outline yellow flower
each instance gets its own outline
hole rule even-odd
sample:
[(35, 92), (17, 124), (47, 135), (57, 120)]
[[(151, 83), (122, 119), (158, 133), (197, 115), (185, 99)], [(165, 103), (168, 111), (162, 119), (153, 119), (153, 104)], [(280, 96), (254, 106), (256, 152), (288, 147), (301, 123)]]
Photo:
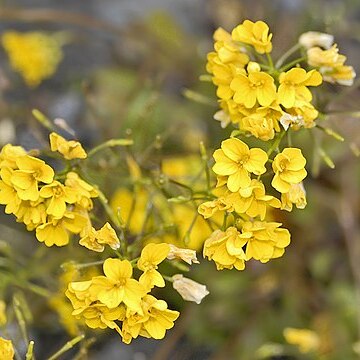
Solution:
[(0, 358), (3, 360), (13, 360), (15, 354), (12, 342), (10, 341), (12, 340), (7, 340), (1, 337), (0, 338)]
[(180, 259), (192, 266), (193, 263), (199, 263), (196, 256), (196, 251), (191, 249), (187, 249), (179, 248), (173, 244), (169, 244), (170, 251), (169, 252), (167, 256), (167, 259), (172, 260), (176, 259)]
[(6, 303), (2, 300), (0, 300), (0, 327), (5, 326), (7, 322), (6, 309)]
[(206, 287), (207, 286), (197, 283), (197, 282), (185, 277), (181, 274), (177, 274), (172, 277), (173, 283), (173, 287), (181, 296), (184, 300), (189, 301), (195, 302), (196, 304), (200, 304), (203, 298), (209, 294), (209, 292)]
[(307, 173), (305, 169), (306, 160), (302, 154), (301, 150), (296, 148), (285, 148), (280, 154), (276, 155), (272, 164), (272, 167), (275, 174), (271, 184), (277, 190), (282, 193), (286, 193), (290, 191), (292, 184), (298, 184), (306, 177)]
[(55, 217), (59, 218), (63, 216), (66, 210), (67, 204), (74, 204), (77, 198), (75, 190), (66, 186), (55, 180), (51, 184), (43, 186), (40, 190), (40, 195), (42, 198), (49, 199), (47, 204), (46, 213)]
[(267, 262), (271, 259), (281, 257), (285, 251), (284, 248), (290, 244), (290, 234), (288, 230), (283, 228), (278, 228), (282, 225), (280, 223), (256, 221), (252, 222), (247, 221), (242, 224), (241, 235), (246, 240), (246, 260), (253, 258), (262, 262), (263, 263)]
[(299, 44), (300, 44), (306, 48), (310, 48), (314, 47), (319, 46), (326, 49), (329, 49), (332, 45), (334, 41), (334, 36), (330, 34), (312, 31), (308, 31), (310, 32), (303, 33), (299, 38)]
[[(315, 126), (315, 121), (318, 116), (318, 112), (311, 103), (304, 101), (300, 100), (296, 100), (294, 106), (288, 109), (287, 108), (287, 112), (292, 118), (291, 124), (289, 124), (293, 130), (297, 130), (303, 127), (307, 128), (311, 128)], [(286, 112), (284, 115), (286, 116)], [(283, 121), (284, 123), (284, 118)]]
[(0, 204), (6, 205), (5, 209), (5, 213), (8, 214), (16, 213), (17, 212), (22, 201), (19, 197), (16, 190), (11, 183), (12, 169), (7, 167), (0, 170)]
[(301, 183), (297, 184), (292, 184), (290, 189), (289, 192), (281, 194), (281, 209), (288, 210), (286, 211), (291, 211), (293, 207), (293, 204), (295, 204), (297, 208), (301, 209), (305, 208), (307, 204), (306, 197), (306, 192), (304, 188), (302, 181)]
[(306, 86), (319, 86), (322, 82), (322, 77), (320, 73), (316, 70), (312, 70), (308, 72), (301, 68), (293, 68), (288, 71), (281, 73), (279, 79), (280, 84), (278, 90), (278, 102), (287, 108), (290, 108), (294, 106), (296, 99), (303, 100), (309, 102), (312, 100), (312, 95), (310, 91)]
[(53, 180), (54, 176), (54, 172), (52, 168), (43, 161), (31, 156), (26, 155), (16, 158), (16, 164), (19, 170), (14, 170), (11, 177), (11, 183), (15, 186), (18, 195), (22, 200), (26, 200), (37, 201), (40, 195), (39, 193), (38, 186), (39, 182), (50, 184)]
[(246, 214), (252, 217), (260, 216), (261, 220), (265, 218), (267, 206), (271, 206), (277, 208), (279, 208), (281, 205), (280, 201), (274, 197), (270, 195), (265, 195), (265, 188), (262, 182), (252, 178), (251, 183), (248, 187), (242, 188), (237, 192), (231, 193), (227, 192), (223, 194), (222, 201), (226, 204), (232, 209), (239, 214)]
[(81, 281), (71, 282), (68, 284), (68, 288), (65, 292), (65, 296), (69, 299), (74, 309), (73, 315), (76, 315), (89, 306), (97, 300), (90, 290), (92, 283), (92, 279), (87, 281)]
[(243, 248), (247, 241), (247, 239), (242, 238), (241, 235), (235, 227), (230, 227), (224, 232), (220, 230), (215, 230), (207, 240), (205, 241), (203, 251), (203, 256), (214, 261), (218, 270), (227, 269), (231, 269), (234, 267), (238, 270), (243, 270), (245, 267), (245, 259), (246, 257)]
[(18, 208), (13, 214), (17, 217), (17, 221), (23, 222), (26, 226), (28, 231), (32, 231), (34, 229), (38, 226), (46, 222), (47, 216), (46, 211), (46, 207), (44, 203), (44, 199), (40, 198), (37, 202), (27, 201), (21, 201)]
[(353, 84), (353, 81), (356, 75), (354, 70), (352, 66), (348, 66), (344, 64), (346, 60), (346, 56), (339, 54), (339, 50), (335, 43), (330, 49), (326, 50), (322, 50), (321, 48), (317, 47), (312, 48), (307, 50), (308, 62), (310, 66), (319, 67), (319, 72), (323, 75), (324, 81), (332, 83), (337, 83), (341, 85), (349, 86)]
[(36, 229), (36, 236), (39, 241), (45, 243), (45, 245), (49, 247), (54, 245), (59, 246), (66, 246), (69, 242), (69, 232), (75, 234), (80, 233), (83, 228), (86, 224), (86, 218), (77, 213), (73, 212), (66, 212), (62, 218), (55, 218), (50, 216), (46, 223), (39, 225)]
[(240, 121), (239, 125), (239, 129), (246, 131), (250, 133), (257, 138), (263, 141), (267, 141), (273, 139), (275, 134), (275, 128), (272, 119), (262, 114), (257, 112), (245, 117)]
[(286, 340), (289, 344), (296, 345), (302, 353), (307, 353), (318, 350), (320, 346), (320, 339), (318, 335), (314, 331), (307, 329), (285, 328), (283, 334)]
[(230, 87), (234, 92), (233, 100), (239, 104), (244, 104), (246, 108), (250, 108), (254, 107), (257, 101), (262, 106), (269, 106), (276, 98), (276, 87), (274, 82), (274, 78), (268, 74), (264, 72), (258, 71), (260, 72), (252, 72), (247, 75), (241, 74), (237, 74), (231, 82)]
[(140, 336), (157, 339), (162, 339), (165, 337), (166, 331), (170, 329), (174, 326), (174, 321), (179, 317), (179, 312), (168, 309), (167, 303), (163, 300), (159, 300), (150, 295), (145, 295), (142, 301), (142, 305), (143, 315), (141, 316), (134, 314), (132, 314), (126, 318), (123, 322), (121, 331), (124, 343), (129, 344), (133, 338)]
[(47, 35), (42, 32), (32, 32), (22, 33), (14, 31), (6, 31), (2, 37), (2, 44), (9, 57), (11, 66), (15, 71), (20, 73), (29, 87), (36, 87), (45, 79), (49, 78), (55, 73), (57, 68), (63, 57), (61, 46), (54, 36)]
[(133, 270), (131, 264), (128, 260), (122, 260), (109, 258), (104, 261), (103, 268), (105, 276), (97, 276), (92, 279), (92, 286), (90, 287), (90, 291), (94, 297), (95, 297), (102, 303), (111, 309), (118, 307), (122, 302), (130, 309), (141, 313), (141, 298), (145, 295), (145, 291), (141, 284), (136, 280), (132, 278)]
[(161, 262), (165, 260), (168, 255), (170, 251), (170, 245), (165, 243), (158, 244), (150, 243), (143, 248), (141, 255), (137, 263), (137, 266), (143, 273), (140, 278), (139, 281), (145, 288), (149, 290), (155, 286), (160, 287), (165, 287), (165, 282), (161, 274), (156, 270)]
[(69, 172), (66, 176), (65, 185), (70, 188), (74, 189), (77, 197), (76, 203), (83, 208), (88, 210), (92, 210), (93, 204), (91, 198), (95, 198), (99, 196), (98, 190), (91, 185), (86, 182), (80, 178), (78, 174), (74, 172)]
[(238, 25), (232, 32), (232, 37), (234, 41), (237, 41), (254, 46), (256, 51), (261, 54), (270, 53), (272, 49), (271, 38), (272, 40), (272, 34), (269, 34), (269, 28), (267, 24), (262, 21), (253, 22), (249, 20), (245, 20), (242, 24)]
[(235, 192), (239, 190), (240, 188), (249, 186), (251, 182), (250, 173), (254, 173), (256, 175), (260, 175), (266, 172), (265, 164), (268, 159), (267, 154), (262, 150), (258, 148), (254, 148), (250, 149), (244, 142), (236, 138), (231, 138), (222, 142), (221, 149), (216, 150), (213, 155), (216, 163), (213, 167), (213, 170), (217, 175), (228, 176), (227, 182), (227, 186), (230, 191)]
[(26, 155), (26, 152), (22, 147), (18, 146), (14, 146), (10, 144), (6, 144), (1, 150), (0, 155), (0, 169), (6, 167), (12, 169), (17, 169), (16, 160), (19, 157)]
[(51, 151), (57, 151), (64, 156), (64, 158), (68, 160), (77, 159), (84, 159), (88, 156), (80, 143), (74, 140), (68, 141), (58, 134), (53, 132), (50, 135), (50, 141)]
[(112, 249), (117, 250), (120, 246), (120, 241), (117, 236), (115, 231), (108, 222), (99, 230), (96, 230), (92, 227), (86, 232), (84, 236), (80, 239), (79, 244), (93, 251), (100, 252), (104, 251), (105, 247), (104, 245), (109, 245)]

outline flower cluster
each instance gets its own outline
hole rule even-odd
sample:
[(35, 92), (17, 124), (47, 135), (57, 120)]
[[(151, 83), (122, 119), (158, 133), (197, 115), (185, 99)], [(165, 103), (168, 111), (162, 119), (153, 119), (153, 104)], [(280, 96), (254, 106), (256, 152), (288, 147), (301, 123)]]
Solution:
[[(25, 224), (28, 231), (35, 231), (38, 240), (48, 246), (63, 246), (69, 243), (70, 235), (82, 233), (89, 227), (90, 222), (88, 213), (93, 207), (92, 198), (98, 197), (98, 192), (93, 186), (82, 180), (76, 172), (72, 171), (67, 172), (64, 176), (56, 175), (54, 169), (43, 160), (28, 153), (21, 147), (8, 144), (3, 147), (0, 153), (0, 204), (5, 205), (5, 213), (15, 215), (17, 221)], [(50, 144), (52, 151), (57, 151), (66, 159), (86, 158), (86, 153), (79, 142), (67, 141), (56, 133), (51, 133), (50, 138)]]
[(14, 31), (7, 31), (2, 36), (2, 44), (9, 57), (11, 66), (15, 71), (20, 73), (26, 83), (30, 87), (36, 87), (45, 79), (49, 78), (56, 72), (57, 68), (63, 57), (61, 46), (61, 42), (57, 39), (55, 35), (49, 35), (45, 33), (36, 31), (32, 32), (22, 33)]
[[(198, 211), (206, 220), (218, 213), (224, 214), (223, 230), (215, 230), (205, 242), (203, 252), (204, 256), (215, 262), (218, 269), (244, 269), (246, 261), (253, 259), (265, 262), (283, 255), (284, 249), (290, 242), (290, 233), (278, 223), (265, 221), (270, 208), (292, 211), (293, 205), (302, 210), (306, 205), (306, 193), (302, 182), (307, 175), (305, 158), (300, 149), (292, 146), (291, 137), (292, 131), (297, 131), (302, 128), (310, 129), (316, 126), (318, 112), (313, 104), (313, 95), (309, 88), (319, 86), (323, 80), (349, 85), (355, 75), (352, 67), (344, 65), (346, 57), (338, 54), (337, 45), (332, 46), (333, 39), (326, 34), (311, 33), (303, 34), (294, 49), (274, 63), (270, 54), (272, 50), (271, 36), (268, 25), (261, 21), (254, 22), (248, 20), (234, 28), (231, 34), (220, 28), (214, 34), (215, 43), (213, 52), (208, 55), (207, 71), (212, 75), (212, 81), (216, 85), (221, 109), (214, 117), (224, 127), (231, 123), (239, 128), (232, 133), (231, 138), (222, 141), (220, 149), (215, 150), (213, 156), (215, 163), (212, 169), (217, 177), (217, 183), (209, 199), (198, 207)], [(236, 136), (252, 136), (264, 142), (265, 151), (259, 147), (251, 148)], [(284, 64), (288, 56), (301, 47), (308, 48), (307, 56)], [(274, 190), (280, 193), (280, 198), (275, 197)], [(282, 144), (287, 138), (287, 145)], [(324, 50), (317, 46), (328, 48)]]
[[(179, 315), (179, 311), (169, 310), (166, 302), (155, 298), (150, 292), (155, 287), (165, 287), (165, 281), (162, 275), (158, 270), (158, 266), (166, 259), (175, 259), (179, 258), (185, 261), (197, 261), (194, 250), (189, 256), (189, 249), (180, 249), (165, 243), (156, 244), (150, 243), (144, 247), (137, 262), (112, 258), (106, 259), (103, 265), (104, 276), (95, 276), (90, 280), (70, 283), (66, 295), (70, 300), (74, 308), (73, 315), (85, 322), (88, 327), (104, 329), (108, 327), (118, 332), (121, 336), (123, 341), (127, 344), (139, 336), (157, 339), (162, 339), (165, 335), (166, 331), (172, 328)], [(174, 281), (174, 289), (180, 289), (179, 293), (187, 300), (199, 303), (208, 293), (204, 286), (185, 278), (181, 281), (182, 275), (176, 275)], [(143, 272), (137, 281), (133, 276), (133, 266)], [(191, 291), (183, 292), (185, 287), (188, 290), (191, 286)], [(187, 281), (192, 284), (181, 285)]]

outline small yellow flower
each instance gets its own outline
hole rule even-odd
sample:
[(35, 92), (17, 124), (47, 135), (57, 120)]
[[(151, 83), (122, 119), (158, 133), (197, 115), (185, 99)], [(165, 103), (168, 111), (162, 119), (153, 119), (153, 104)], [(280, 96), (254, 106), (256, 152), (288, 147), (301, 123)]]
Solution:
[(288, 230), (283, 228), (278, 228), (282, 225), (280, 223), (257, 221), (251, 222), (249, 221), (242, 224), (242, 237), (247, 240), (246, 245), (246, 260), (249, 260), (253, 258), (262, 262), (263, 263), (267, 262), (271, 259), (281, 257), (284, 253), (285, 249), (290, 243), (290, 234)]
[(37, 201), (40, 197), (38, 186), (40, 182), (47, 184), (50, 184), (53, 180), (54, 176), (54, 172), (52, 168), (43, 161), (31, 156), (26, 155), (16, 158), (16, 164), (19, 170), (14, 170), (11, 177), (11, 182), (15, 187), (17, 191), (18, 195), (22, 200), (26, 200)]
[(0, 155), (0, 169), (6, 167), (12, 169), (17, 169), (16, 160), (19, 157), (23, 156), (27, 154), (25, 150), (20, 146), (14, 146), (10, 144), (6, 144), (1, 150)]
[(96, 230), (92, 227), (86, 232), (84, 236), (80, 239), (79, 244), (93, 251), (100, 252), (104, 251), (105, 247), (104, 245), (109, 245), (112, 249), (117, 250), (120, 246), (120, 241), (117, 236), (115, 231), (108, 222), (99, 230)]
[(320, 73), (316, 70), (312, 70), (308, 72), (301, 68), (293, 68), (288, 71), (281, 73), (279, 78), (280, 84), (278, 90), (278, 102), (287, 108), (290, 108), (294, 106), (296, 99), (303, 100), (309, 102), (312, 100), (312, 95), (310, 91), (306, 86), (319, 86), (322, 82), (322, 77)]
[(155, 286), (160, 287), (165, 287), (165, 282), (161, 274), (157, 270), (159, 264), (166, 259), (170, 251), (170, 245), (165, 243), (158, 244), (150, 243), (143, 248), (140, 258), (137, 263), (138, 267), (143, 273), (138, 281), (148, 290)]
[(170, 250), (167, 256), (167, 259), (172, 260), (176, 259), (180, 259), (192, 266), (193, 263), (199, 263), (196, 256), (196, 251), (191, 249), (187, 249), (179, 248), (173, 244), (169, 244)]
[(2, 300), (0, 300), (0, 327), (5, 326), (7, 322), (6, 309), (6, 303)]
[(314, 331), (307, 329), (285, 328), (283, 334), (286, 340), (290, 344), (295, 345), (299, 348), (300, 352), (305, 353), (313, 352), (318, 350), (320, 346), (320, 339), (318, 335)]
[(84, 159), (88, 156), (80, 143), (74, 140), (68, 141), (61, 136), (56, 133), (52, 132), (50, 135), (50, 141), (51, 151), (57, 151), (64, 156), (64, 158), (68, 160), (77, 159)]
[(307, 204), (306, 197), (306, 192), (304, 188), (302, 181), (301, 183), (297, 184), (292, 184), (290, 189), (289, 192), (281, 194), (281, 209), (283, 209), (288, 211), (292, 211), (293, 205), (294, 203), (298, 209), (303, 209), (305, 208)]
[(49, 217), (46, 223), (39, 225), (36, 229), (36, 236), (39, 242), (43, 242), (49, 247), (54, 245), (59, 246), (66, 246), (69, 242), (69, 232), (76, 234), (80, 233), (85, 226), (87, 222), (85, 217), (77, 213), (73, 212), (65, 212), (64, 216), (60, 218)]
[(133, 270), (131, 264), (128, 260), (123, 260), (109, 258), (104, 261), (103, 268), (105, 276), (97, 276), (92, 279), (92, 285), (90, 289), (91, 294), (99, 300), (103, 304), (112, 309), (118, 307), (122, 302), (130, 309), (141, 313), (141, 298), (145, 295), (145, 291), (141, 284), (136, 280), (132, 278)]
[(7, 340), (1, 337), (0, 338), (0, 359), (5, 360), (13, 360), (15, 354), (12, 342), (10, 341), (12, 340)]
[(272, 164), (272, 167), (275, 174), (271, 184), (277, 190), (282, 193), (286, 193), (290, 191), (292, 184), (298, 184), (306, 177), (307, 173), (305, 169), (306, 160), (302, 154), (301, 150), (296, 148), (285, 148), (280, 154), (276, 155)]
[(253, 22), (249, 20), (245, 20), (242, 24), (238, 25), (232, 32), (232, 37), (234, 41), (237, 41), (254, 46), (256, 51), (261, 54), (270, 53), (272, 49), (272, 45), (271, 41), (272, 37), (272, 34), (269, 34), (269, 28), (267, 24), (262, 21)]
[(274, 82), (274, 78), (268, 74), (260, 71), (261, 72), (250, 72), (247, 76), (243, 74), (239, 74), (235, 76), (231, 82), (230, 87), (234, 92), (233, 100), (239, 104), (244, 104), (246, 108), (250, 108), (254, 107), (257, 101), (262, 106), (269, 106), (276, 98), (276, 87)]
[(9, 57), (11, 66), (15, 71), (20, 73), (29, 87), (36, 87), (45, 79), (49, 78), (55, 73), (57, 68), (63, 57), (61, 46), (54, 36), (48, 35), (45, 33), (36, 31), (32, 32), (22, 33), (14, 31), (6, 31), (2, 37), (2, 44)]
[(83, 208), (87, 210), (91, 210), (93, 206), (93, 202), (92, 202), (91, 198), (95, 198), (99, 196), (98, 190), (91, 185), (86, 182), (80, 178), (78, 174), (74, 172), (69, 172), (66, 176), (65, 184), (66, 186), (75, 190), (77, 198), (76, 203)]
[(159, 300), (150, 295), (145, 295), (142, 301), (142, 310), (143, 315), (132, 314), (123, 321), (121, 332), (122, 338), (125, 343), (129, 344), (133, 338), (136, 338), (140, 335), (147, 338), (162, 339), (164, 338), (167, 330), (171, 329), (174, 325), (174, 321), (178, 318), (179, 312), (168, 309), (167, 303), (163, 300)]
[(66, 186), (55, 180), (51, 184), (43, 186), (40, 190), (40, 195), (42, 198), (49, 199), (46, 210), (47, 214), (59, 218), (63, 216), (66, 210), (68, 204), (74, 204), (77, 198), (75, 190)]
[(213, 171), (218, 175), (224, 176), (228, 176), (227, 182), (227, 186), (230, 191), (235, 192), (241, 188), (249, 186), (251, 182), (250, 173), (254, 173), (256, 175), (260, 175), (266, 172), (265, 164), (268, 159), (267, 154), (262, 150), (258, 148), (254, 148), (250, 149), (244, 142), (236, 138), (231, 138), (222, 142), (221, 149), (216, 150), (213, 155), (216, 163), (213, 167)]
[(267, 141), (273, 139), (275, 134), (275, 129), (274, 124), (272, 119), (258, 112), (245, 117), (240, 121), (239, 126), (240, 130), (246, 131), (253, 135), (254, 137), (258, 138), (263, 141)]
[(0, 170), (0, 204), (6, 205), (5, 210), (5, 214), (12, 214), (17, 212), (22, 201), (19, 197), (16, 190), (11, 182), (11, 177), (13, 172), (12, 169), (5, 167)]
[(230, 227), (224, 232), (220, 230), (215, 230), (207, 240), (205, 241), (203, 251), (203, 256), (214, 261), (218, 270), (227, 269), (231, 269), (234, 267), (238, 270), (243, 270), (245, 267), (245, 261), (246, 257), (243, 248), (248, 239), (244, 239), (235, 227)]
[(18, 208), (13, 214), (17, 217), (17, 221), (23, 222), (26, 226), (28, 231), (31, 231), (41, 224), (45, 223), (47, 218), (46, 207), (44, 203), (44, 199), (40, 198), (37, 202), (27, 201), (21, 201), (21, 202)]

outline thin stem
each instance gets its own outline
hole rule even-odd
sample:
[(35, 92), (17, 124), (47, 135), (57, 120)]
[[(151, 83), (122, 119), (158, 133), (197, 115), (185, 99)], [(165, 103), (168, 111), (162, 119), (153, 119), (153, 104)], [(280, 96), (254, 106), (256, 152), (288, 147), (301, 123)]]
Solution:
[(306, 57), (303, 57), (296, 59), (289, 63), (285, 65), (281, 68), (280, 67), (279, 72), (284, 72), (286, 71), (295, 65), (301, 62), (306, 60), (308, 58)]
[(92, 157), (94, 155), (98, 152), (102, 150), (110, 147), (119, 146), (128, 146), (133, 145), (133, 140), (131, 139), (111, 139), (97, 146), (88, 152), (88, 158)]
[(74, 338), (68, 342), (59, 350), (54, 354), (47, 359), (49, 360), (53, 360), (57, 359), (63, 354), (72, 348), (78, 343), (84, 339), (85, 337), (85, 335), (81, 335)]
[(278, 148), (280, 144), (282, 139), (284, 136), (286, 132), (284, 131), (282, 131), (278, 136), (276, 140), (274, 142), (270, 148), (267, 153), (268, 157), (270, 157), (273, 152)]
[(269, 64), (270, 70), (270, 71), (274, 69), (274, 66), (272, 58), (270, 54), (268, 53), (266, 53), (266, 56)]
[(280, 68), (287, 58), (289, 57), (299, 49), (300, 49), (301, 45), (300, 44), (296, 44), (289, 49), (279, 58), (275, 64), (275, 68)]

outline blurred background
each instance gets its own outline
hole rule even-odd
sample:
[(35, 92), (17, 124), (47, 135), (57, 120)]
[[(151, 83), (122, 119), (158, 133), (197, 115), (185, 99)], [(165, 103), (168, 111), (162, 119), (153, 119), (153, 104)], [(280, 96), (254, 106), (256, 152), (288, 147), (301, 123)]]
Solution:
[[(38, 109), (52, 119), (63, 118), (76, 133), (76, 137), (88, 148), (108, 139), (132, 134), (138, 153), (146, 151), (160, 135), (162, 139), (162, 153), (170, 158), (182, 158), (199, 153), (199, 141), (203, 141), (210, 152), (218, 147), (221, 140), (230, 135), (230, 129), (222, 130), (212, 116), (217, 109), (214, 86), (198, 80), (205, 72), (206, 56), (213, 46), (212, 33), (220, 26), (229, 31), (245, 19), (262, 20), (268, 23), (273, 35), (273, 56), (277, 58), (295, 43), (302, 32), (314, 30), (333, 34), (342, 54), (348, 57), (347, 62), (360, 74), (360, 2), (356, 0), (276, 0), (270, 1), (218, 0), (50, 0), (0, 0), (0, 36), (12, 31), (39, 31), (54, 34), (63, 54), (54, 52), (44, 59), (29, 59), (26, 48), (19, 56), (34, 62), (39, 72), (53, 61), (55, 69), (52, 74), (38, 81), (28, 81), (10, 65), (11, 47), (2, 46), (0, 60), (0, 146), (10, 142), (31, 149), (47, 146), (46, 132), (32, 114), (32, 109)], [(168, 303), (182, 312), (180, 318), (163, 341), (135, 340), (130, 346), (122, 344), (118, 336), (107, 332), (96, 333), (97, 341), (86, 356), (90, 359), (180, 360), (223, 359), (357, 359), (360, 355), (360, 213), (359, 179), (360, 115), (358, 81), (350, 88), (331, 87), (331, 98), (326, 101), (325, 110), (341, 112), (328, 120), (333, 128), (345, 137), (343, 144), (325, 135), (320, 140), (337, 167), (331, 169), (316, 156), (312, 155), (312, 139), (300, 133), (295, 143), (303, 146), (312, 175), (306, 179), (308, 203), (306, 210), (275, 216), (292, 232), (292, 242), (284, 256), (267, 264), (253, 263), (244, 271), (216, 271), (213, 263), (202, 260), (191, 276), (208, 287), (210, 294), (201, 305), (184, 304), (174, 292), (165, 295)], [(59, 266), (70, 257), (64, 249), (56, 249), (56, 260), (45, 252), (38, 253), (40, 245), (10, 217), (2, 214), (0, 218), (1, 252), (12, 251), (16, 260), (14, 272), (29, 273), (44, 285), (56, 288), (44, 275), (40, 263), (51, 267), (54, 274), (59, 274)], [(43, 299), (32, 295), (31, 335), (37, 345), (38, 358), (43, 360), (68, 340), (69, 336)], [(298, 347), (286, 343), (283, 332), (286, 327), (310, 329), (318, 336), (320, 345), (315, 353), (302, 353)], [(110, 167), (112, 179), (97, 179), (107, 186), (109, 198), (122, 185), (121, 170), (108, 164), (100, 164), (100, 169)], [(1, 295), (6, 297), (11, 291), (0, 278)], [(69, 352), (62, 359), (73, 359), (74, 353)]]

